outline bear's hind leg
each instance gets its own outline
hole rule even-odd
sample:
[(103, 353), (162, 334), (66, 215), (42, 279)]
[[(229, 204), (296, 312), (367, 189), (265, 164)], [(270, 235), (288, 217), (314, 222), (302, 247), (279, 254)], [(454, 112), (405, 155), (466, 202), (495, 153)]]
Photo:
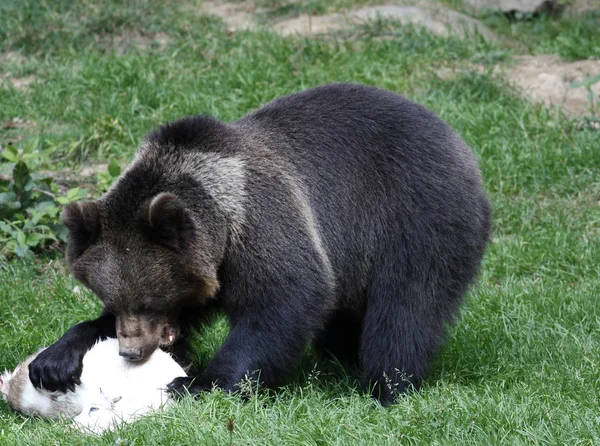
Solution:
[(446, 324), (450, 321), (460, 297), (459, 293), (443, 286), (443, 274), (434, 267), (441, 260), (431, 258), (420, 264), (415, 264), (415, 257), (411, 259), (413, 263), (407, 267), (399, 256), (399, 249), (381, 262), (377, 270), (373, 272), (367, 294), (367, 306), (362, 326), (359, 355), (363, 380), (363, 384), (372, 390), (373, 396), (379, 399), (383, 405), (391, 404), (397, 395), (413, 387), (418, 388), (427, 370), (431, 356), (443, 338)]

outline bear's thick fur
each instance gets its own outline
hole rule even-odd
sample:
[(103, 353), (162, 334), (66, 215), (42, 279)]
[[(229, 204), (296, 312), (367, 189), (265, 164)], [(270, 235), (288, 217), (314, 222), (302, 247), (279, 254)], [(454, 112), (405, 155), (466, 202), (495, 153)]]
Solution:
[(143, 359), (159, 346), (184, 344), (188, 327), (213, 310), (225, 311), (232, 327), (226, 341), (207, 368), (193, 380), (180, 379), (171, 384), (172, 390), (202, 391), (217, 385), (230, 391), (248, 374), (259, 372), (261, 382), (276, 385), (293, 367), (309, 342), (338, 356), (357, 356), (365, 382), (385, 404), (410, 384), (418, 385), (463, 296), (476, 274), (490, 234), (490, 207), (482, 189), (479, 169), (473, 154), (451, 128), (429, 110), (389, 91), (353, 84), (333, 84), (283, 97), (229, 125), (204, 116), (183, 118), (158, 129), (143, 142), (132, 163), (106, 194), (96, 201), (67, 205), (62, 217), (70, 232), (67, 256), (73, 275), (103, 301), (106, 309), (99, 319), (78, 324), (30, 365), (30, 378), (36, 386), (63, 390), (75, 384), (81, 369), (81, 357), (100, 338), (117, 335), (122, 355), (132, 360)]

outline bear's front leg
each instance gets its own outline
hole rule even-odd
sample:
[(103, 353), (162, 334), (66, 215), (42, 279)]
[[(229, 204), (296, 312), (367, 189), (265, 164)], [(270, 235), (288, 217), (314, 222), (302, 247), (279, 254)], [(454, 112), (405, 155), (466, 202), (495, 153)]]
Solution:
[(80, 323), (70, 328), (59, 340), (43, 351), (29, 365), (29, 378), (35, 388), (43, 388), (52, 392), (56, 391), (65, 392), (69, 390), (74, 391), (82, 372), (82, 360), (87, 351), (100, 339), (105, 339), (109, 337), (116, 337), (114, 316), (110, 314), (104, 314), (97, 319)]
[(224, 344), (204, 371), (199, 376), (177, 378), (167, 387), (172, 394), (195, 394), (218, 387), (226, 391), (235, 391), (242, 380), (249, 378), (271, 387), (279, 384), (298, 362), (303, 351), (315, 332), (315, 321), (321, 319), (315, 315), (317, 308), (302, 305), (302, 299), (296, 299), (297, 308), (281, 294), (284, 305), (278, 308), (271, 305), (264, 306), (260, 309), (256, 308), (248, 308), (241, 317), (236, 318), (233, 327)]

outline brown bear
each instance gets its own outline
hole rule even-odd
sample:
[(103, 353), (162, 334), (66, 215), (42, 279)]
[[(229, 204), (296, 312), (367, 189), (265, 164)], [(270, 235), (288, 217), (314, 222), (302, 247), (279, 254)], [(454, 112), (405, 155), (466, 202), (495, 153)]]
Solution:
[(356, 357), (365, 383), (384, 404), (392, 401), (396, 393), (419, 383), (480, 264), (490, 234), (490, 210), (473, 153), (455, 132), (432, 112), (396, 94), (376, 88), (352, 84), (333, 84), (282, 97), (233, 123), (223, 123), (206, 116), (187, 117), (161, 127), (145, 139), (135, 157), (114, 185), (99, 200), (70, 204), (63, 211), (63, 221), (69, 230), (67, 257), (73, 275), (105, 303), (101, 317), (76, 325), (29, 366), (32, 383), (50, 390), (65, 390), (78, 384), (83, 354), (99, 339), (117, 336), (121, 355), (133, 361), (143, 360), (157, 348), (172, 346), (183, 352), (190, 328), (216, 310), (225, 313), (232, 328), (226, 340), (206, 369), (194, 377), (174, 380), (170, 390), (198, 392), (217, 386), (230, 391), (246, 376), (254, 376), (267, 385), (277, 385), (296, 364), (308, 343), (341, 357)]

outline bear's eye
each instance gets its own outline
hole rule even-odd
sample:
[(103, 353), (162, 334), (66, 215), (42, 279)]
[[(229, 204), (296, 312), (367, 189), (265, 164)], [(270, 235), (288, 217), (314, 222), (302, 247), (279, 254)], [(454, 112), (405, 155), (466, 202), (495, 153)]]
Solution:
[(96, 411), (99, 410), (99, 407), (91, 407), (89, 410), (89, 414), (91, 414), (91, 413)]

